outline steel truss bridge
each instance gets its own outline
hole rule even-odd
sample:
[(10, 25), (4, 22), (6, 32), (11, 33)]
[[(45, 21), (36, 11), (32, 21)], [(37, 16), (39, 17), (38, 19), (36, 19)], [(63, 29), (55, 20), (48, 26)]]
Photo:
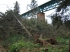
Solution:
[(59, 6), (59, 5), (62, 1), (55, 0), (51, 0), (51, 1), (45, 3), (39, 6), (38, 7), (26, 12), (21, 15), (23, 17), (29, 17), (32, 11), (38, 8), (39, 11), (37, 13), (41, 12), (45, 12), (53, 9)]

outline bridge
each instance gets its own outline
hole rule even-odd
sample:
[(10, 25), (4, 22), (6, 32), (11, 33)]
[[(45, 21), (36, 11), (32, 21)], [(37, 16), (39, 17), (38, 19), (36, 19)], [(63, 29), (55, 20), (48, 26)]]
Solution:
[[(45, 12), (49, 10), (51, 10), (57, 7), (58, 7), (58, 6), (60, 3), (60, 1), (56, 0), (52, 0), (50, 1), (45, 3), (37, 7), (39, 9), (38, 13), (41, 12)], [(29, 15), (32, 11), (33, 10), (37, 9), (35, 8), (31, 10), (26, 12), (21, 15), (22, 17), (26, 17), (29, 16)]]

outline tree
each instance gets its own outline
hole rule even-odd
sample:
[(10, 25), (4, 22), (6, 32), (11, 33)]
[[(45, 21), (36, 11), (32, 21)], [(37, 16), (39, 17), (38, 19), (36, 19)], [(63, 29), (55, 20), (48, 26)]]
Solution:
[(37, 11), (38, 13), (38, 8), (37, 7), (38, 5), (36, 0), (31, 0), (31, 3), (27, 5), (27, 9), (32, 11), (32, 13), (30, 13), (31, 18), (32, 17), (36, 17)]
[[(60, 0), (58, 0), (63, 2), (61, 3), (60, 3), (58, 8), (57, 8), (56, 12), (61, 12), (59, 13), (63, 18), (63, 19), (65, 23), (68, 19), (69, 20), (70, 15), (69, 17), (70, 12), (68, 12), (70, 9), (69, 10), (70, 4), (70, 0)], [(66, 13), (67, 13), (67, 14), (66, 15)]]
[[(70, 28), (69, 27), (69, 20), (68, 22), (69, 18), (67, 17), (70, 17), (68, 12), (68, 16), (67, 13), (64, 17), (64, 13), (65, 13), (70, 10), (69, 9), (68, 7), (70, 7), (70, 0), (63, 0), (59, 7), (57, 8), (57, 12), (60, 12), (61, 10), (61, 15), (63, 15), (64, 21), (66, 23), (66, 27)], [(69, 35), (69, 51), (67, 52), (70, 52), (70, 32)], [(70, 29), (69, 28), (69, 30), (70, 30)]]
[(19, 15), (19, 5), (17, 1), (16, 2), (14, 8), (14, 14), (12, 14), (20, 25), (22, 26), (22, 30), (23, 29), (26, 31), (29, 36), (33, 36), (31, 34), (22, 23), (22, 18), (18, 18), (22, 16)]
[[(12, 10), (8, 10), (4, 13), (6, 14), (1, 13), (0, 24), (1, 28), (0, 26), (0, 35), (1, 33), (0, 38), (3, 39), (8, 38), (11, 34), (15, 32), (16, 31), (13, 31), (14, 27), (13, 29), (14, 25), (14, 24), (16, 20), (12, 14), (13, 14), (13, 11)], [(16, 34), (17, 33), (15, 33), (15, 34)]]
[[(62, 10), (62, 13), (64, 13), (64, 11), (68, 11), (66, 10), (67, 6), (70, 6), (70, 0), (63, 0), (63, 1), (61, 0), (63, 2), (59, 5), (59, 7), (57, 8), (57, 12), (60, 12)], [(60, 0), (59, 1), (60, 1)]]
[(20, 11), (19, 8), (20, 10), (18, 2), (16, 0), (14, 8), (14, 12), (15, 14), (19, 14)]
[[(52, 19), (53, 25), (60, 26), (62, 23), (64, 27), (65, 25), (66, 29), (68, 29), (70, 32), (70, 24), (69, 26), (70, 20), (70, 8), (69, 10), (70, 4), (70, 0), (59, 0), (57, 1), (62, 1), (62, 3), (60, 3), (60, 4), (56, 11), (57, 15), (52, 16)], [(68, 31), (69, 39), (69, 52), (70, 52), (70, 33)], [(61, 17), (59, 17), (60, 14)], [(59, 23), (60, 21), (60, 25)]]
[(56, 13), (57, 14), (55, 14), (52, 16), (51, 17), (53, 26), (55, 26), (57, 30), (62, 24), (63, 23), (62, 18), (62, 17)]

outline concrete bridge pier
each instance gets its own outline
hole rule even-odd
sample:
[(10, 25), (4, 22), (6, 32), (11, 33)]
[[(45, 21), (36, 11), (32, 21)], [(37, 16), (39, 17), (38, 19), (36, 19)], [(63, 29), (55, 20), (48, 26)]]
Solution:
[(40, 11), (37, 15), (37, 21), (40, 22), (45, 22), (45, 13), (41, 12)]

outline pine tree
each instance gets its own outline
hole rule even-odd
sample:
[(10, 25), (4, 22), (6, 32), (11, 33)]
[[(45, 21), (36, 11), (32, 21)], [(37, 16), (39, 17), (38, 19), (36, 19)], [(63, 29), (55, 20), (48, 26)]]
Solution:
[(31, 0), (31, 3), (27, 5), (27, 9), (30, 10), (32, 10), (31, 14), (30, 12), (30, 17), (36, 17), (37, 11), (38, 13), (38, 8), (37, 7), (38, 5), (36, 0)]
[(20, 11), (19, 8), (20, 10), (18, 2), (16, 0), (14, 8), (14, 12), (15, 14), (19, 14)]

